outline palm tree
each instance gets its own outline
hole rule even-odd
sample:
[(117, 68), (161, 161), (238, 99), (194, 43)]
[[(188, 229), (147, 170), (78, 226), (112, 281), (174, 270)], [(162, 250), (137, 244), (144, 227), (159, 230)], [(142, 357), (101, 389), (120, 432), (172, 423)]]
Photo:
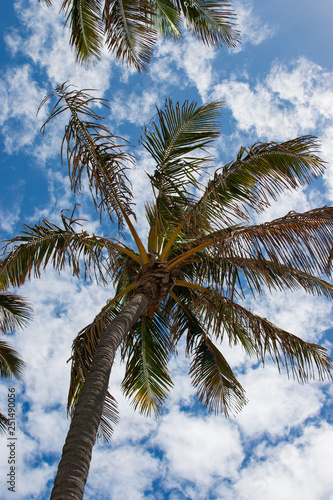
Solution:
[[(61, 9), (66, 15), (66, 23), (70, 25), (71, 34), (70, 43), (75, 49), (78, 61), (83, 62), (98, 60), (104, 45), (119, 59), (141, 71), (147, 69), (158, 35), (180, 41), (182, 37), (182, 24), (185, 23), (186, 27), (194, 36), (205, 44), (214, 47), (222, 46), (235, 47), (239, 41), (239, 33), (235, 28), (235, 16), (231, 8), (230, 3), (225, 0), (113, 0), (63, 0)], [(39, 0), (50, 6), (52, 0)]]
[[(31, 317), (31, 308), (22, 297), (12, 294), (7, 291), (2, 279), (3, 274), (2, 269), (2, 261), (0, 261), (0, 332), (6, 336), (18, 328), (23, 328)], [(24, 366), (25, 365), (19, 355), (7, 342), (0, 340), (0, 376), (8, 379), (14, 376), (17, 378), (21, 378)], [(8, 423), (7, 417), (0, 411), (0, 433), (6, 430)]]
[(315, 376), (331, 378), (333, 365), (324, 348), (304, 341), (245, 308), (241, 300), (248, 292), (258, 297), (265, 290), (302, 289), (311, 294), (333, 298), (333, 286), (321, 278), (330, 275), (333, 255), (333, 207), (323, 207), (303, 213), (291, 212), (281, 218), (258, 225), (250, 224), (253, 214), (260, 212), (285, 189), (293, 190), (323, 173), (323, 164), (316, 154), (317, 144), (315, 138), (307, 136), (280, 143), (258, 143), (247, 149), (241, 148), (235, 160), (210, 173), (213, 159), (206, 149), (219, 134), (217, 120), (221, 103), (217, 102), (199, 106), (195, 103), (173, 104), (170, 100), (145, 130), (140, 141), (156, 162), (156, 170), (149, 177), (153, 189), (152, 200), (145, 205), (149, 229), (147, 245), (143, 244), (134, 227), (132, 198), (126, 177), (126, 165), (134, 159), (124, 151), (122, 141), (114, 136), (100, 122), (101, 117), (90, 108), (96, 101), (84, 92), (61, 85), (41, 103), (56, 95), (57, 101), (42, 129), (52, 119), (65, 110), (70, 111), (71, 117), (65, 129), (62, 156), (66, 154), (73, 193), (80, 193), (82, 175), (87, 175), (96, 209), (118, 219), (120, 232), (125, 225), (133, 237), (136, 249), (117, 239), (93, 235), (76, 230), (80, 220), (62, 215), (62, 225), (56, 225), (48, 221), (26, 227), (12, 242), (14, 246), (3, 262), (9, 284), (20, 285), (34, 272), (37, 277), (50, 262), (58, 271), (69, 265), (74, 275), (115, 283), (116, 293), (91, 323), (78, 334), (73, 344), (71, 380), (68, 405), (72, 418), (51, 499), (82, 498), (94, 443), (100, 424), (106, 438), (110, 437), (112, 423), (117, 419), (115, 401), (108, 392), (109, 376), (118, 347), (127, 365), (122, 387), (135, 406), (146, 414), (159, 411), (172, 385), (167, 363), (182, 337), (186, 336), (186, 350), (191, 359), (190, 375), (200, 400), (213, 412), (237, 413), (246, 402), (245, 392), (222, 353), (224, 342), (242, 345), (246, 352), (264, 362), (267, 356), (299, 381), (304, 382)]

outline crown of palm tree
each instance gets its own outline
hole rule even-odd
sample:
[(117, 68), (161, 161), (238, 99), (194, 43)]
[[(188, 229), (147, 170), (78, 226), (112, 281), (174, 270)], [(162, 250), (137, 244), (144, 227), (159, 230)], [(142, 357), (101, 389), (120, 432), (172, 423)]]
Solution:
[[(199, 0), (156, 0), (152, 1), (140, 0), (63, 0), (61, 9), (66, 15), (66, 22), (70, 27), (71, 34), (70, 43), (75, 49), (78, 61), (83, 62), (91, 60), (95, 61), (99, 58), (104, 45), (118, 58), (133, 66), (140, 71), (147, 69), (158, 35), (176, 40), (182, 39), (182, 24), (185, 24), (188, 31), (205, 44), (215, 47), (221, 46), (234, 47), (239, 43), (239, 33), (235, 28), (235, 16), (230, 3), (224, 0), (211, 0), (207, 1)], [(51, 0), (38, 0), (44, 2), (47, 6), (51, 6)]]
[[(144, 315), (137, 319), (122, 344), (122, 359), (126, 361), (126, 371), (122, 386), (124, 393), (132, 399), (134, 405), (145, 413), (158, 412), (172, 384), (167, 362), (182, 337), (186, 336), (186, 350), (191, 360), (190, 375), (200, 400), (211, 410), (226, 413), (239, 411), (246, 402), (245, 392), (223, 355), (223, 342), (242, 345), (246, 352), (264, 362), (267, 356), (301, 382), (318, 375), (320, 379), (331, 376), (332, 364), (324, 348), (304, 341), (245, 308), (241, 299), (249, 292), (256, 298), (266, 290), (302, 289), (309, 293), (333, 298), (333, 286), (321, 277), (331, 275), (333, 251), (333, 208), (327, 206), (302, 213), (291, 212), (281, 218), (258, 225), (250, 224), (254, 214), (262, 211), (286, 189), (293, 190), (323, 173), (324, 165), (316, 153), (318, 145), (314, 136), (301, 137), (282, 143), (258, 143), (247, 149), (241, 148), (235, 160), (210, 173), (213, 159), (206, 149), (218, 135), (217, 120), (221, 103), (215, 102), (201, 106), (186, 101), (183, 106), (167, 101), (164, 110), (158, 110), (156, 119), (144, 131), (140, 141), (156, 162), (156, 168), (150, 179), (153, 191), (152, 201), (146, 203), (149, 236), (146, 248), (138, 235), (131, 219), (134, 215), (132, 198), (126, 175), (126, 165), (135, 160), (122, 149), (124, 142), (110, 133), (101, 123), (101, 118), (88, 106), (96, 101), (85, 92), (61, 85), (41, 103), (56, 95), (58, 100), (45, 124), (60, 113), (69, 109), (72, 117), (66, 127), (63, 143), (63, 157), (66, 153), (73, 191), (79, 193), (83, 172), (87, 174), (91, 193), (97, 210), (103, 211), (130, 230), (136, 249), (114, 238), (101, 237), (76, 230), (80, 220), (62, 215), (62, 227), (47, 221), (34, 226), (28, 226), (10, 242), (16, 244), (6, 257), (1, 277), (6, 284), (19, 285), (34, 272), (37, 277), (49, 262), (59, 271), (69, 264), (75, 276), (85, 275), (115, 285), (115, 295), (88, 326), (79, 333), (73, 343), (71, 380), (68, 402), (69, 412), (75, 407), (103, 332), (134, 295), (141, 293), (148, 297), (149, 305)], [(114, 398), (107, 394), (100, 429), (107, 440), (111, 434), (112, 422), (118, 421)]]

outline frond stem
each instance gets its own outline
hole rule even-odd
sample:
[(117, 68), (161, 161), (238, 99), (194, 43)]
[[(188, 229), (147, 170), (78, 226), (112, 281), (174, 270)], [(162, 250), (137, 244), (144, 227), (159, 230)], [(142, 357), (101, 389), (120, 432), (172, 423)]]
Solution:
[(211, 239), (206, 242), (199, 245), (176, 257), (169, 262), (167, 268), (171, 269), (192, 255), (203, 249), (208, 247), (214, 243), (216, 239)]
[(183, 226), (183, 222), (181, 222), (171, 236), (168, 241), (162, 253), (160, 258), (161, 262), (164, 262), (171, 247), (174, 241), (181, 230)]
[[(199, 285), (198, 285), (194, 283), (188, 282), (181, 280), (175, 280), (175, 286), (180, 286), (202, 291), (206, 292), (210, 292), (209, 288)], [(169, 292), (170, 296), (172, 292)]]

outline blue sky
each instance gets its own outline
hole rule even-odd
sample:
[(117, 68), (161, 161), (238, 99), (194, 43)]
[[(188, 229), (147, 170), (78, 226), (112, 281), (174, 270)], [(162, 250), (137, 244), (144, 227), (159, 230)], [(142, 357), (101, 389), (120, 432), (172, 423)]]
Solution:
[[(143, 238), (146, 233), (143, 206), (150, 192), (146, 175), (154, 166), (138, 144), (141, 127), (155, 115), (155, 105), (162, 106), (165, 99), (207, 101), (221, 98), (225, 103), (221, 120), (221, 137), (215, 142), (216, 166), (232, 160), (241, 145), (248, 146), (257, 141), (284, 140), (307, 134), (317, 135), (321, 141), (321, 156), (329, 163), (322, 179), (294, 193), (284, 193), (257, 221), (271, 220), (293, 210), (301, 212), (333, 202), (333, 113), (332, 4), (329, 0), (307, 1), (239, 1), (234, 3), (244, 44), (236, 50), (206, 48), (188, 36), (182, 44), (162, 41), (158, 45), (148, 73), (140, 75), (116, 62), (110, 54), (103, 54), (100, 64), (88, 70), (78, 66), (68, 44), (68, 35), (58, 14), (59, 1), (49, 10), (34, 1), (4, 2), (1, 19), (0, 116), (1, 150), (0, 239), (10, 238), (20, 230), (23, 222), (33, 224), (45, 218), (58, 223), (62, 209), (71, 209), (79, 201), (78, 216), (88, 219), (87, 229), (98, 234), (112, 234), (112, 227), (94, 213), (86, 189), (76, 201), (71, 194), (65, 168), (60, 166), (60, 146), (64, 122), (61, 118), (50, 127), (44, 136), (38, 133), (47, 109), (35, 117), (39, 103), (54, 86), (67, 80), (80, 88), (98, 88), (98, 95), (110, 99), (111, 110), (106, 114), (106, 123), (113, 132), (127, 138), (135, 147), (137, 165), (129, 172), (138, 209), (138, 230)], [(241, 350), (225, 346), (225, 352), (246, 390), (249, 403), (236, 418), (215, 417), (198, 404), (188, 378), (188, 361), (180, 350), (178, 358), (171, 360), (174, 386), (160, 419), (144, 417), (135, 412), (119, 390), (124, 368), (117, 364), (111, 375), (110, 390), (119, 402), (120, 418), (111, 445), (98, 443), (95, 447), (85, 495), (85, 499), (141, 500), (253, 500), (333, 500), (333, 480), (331, 468), (333, 462), (332, 385), (315, 382), (299, 386), (268, 361), (265, 368), (248, 359)], [(22, 287), (19, 293), (29, 298), (34, 308), (34, 318), (29, 327), (13, 336), (12, 342), (27, 363), (24, 382), (0, 381), (0, 408), (6, 409), (7, 387), (15, 385), (19, 401), (18, 466), (17, 493), (6, 492), (7, 457), (5, 451), (5, 438), (0, 438), (0, 481), (2, 498), (48, 499), (67, 430), (66, 405), (70, 365), (66, 364), (75, 334), (88, 323), (113, 294), (112, 286), (103, 288), (48, 269), (39, 280), (34, 279)], [(307, 340), (321, 343), (332, 349), (332, 305), (325, 300), (297, 292), (266, 294), (259, 300), (246, 299), (249, 307), (269, 320)]]

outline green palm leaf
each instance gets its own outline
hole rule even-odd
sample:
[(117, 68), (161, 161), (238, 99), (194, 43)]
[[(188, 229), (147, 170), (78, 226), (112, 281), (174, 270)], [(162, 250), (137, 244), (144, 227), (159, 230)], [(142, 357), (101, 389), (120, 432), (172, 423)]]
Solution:
[(239, 412), (246, 403), (245, 393), (244, 390), (234, 375), (230, 367), (220, 351), (216, 347), (206, 335), (194, 349), (190, 372), (193, 384), (197, 389), (198, 398), (200, 402), (204, 402), (209, 411), (213, 411), (217, 414), (222, 411), (227, 417), (230, 412)]
[(25, 364), (19, 356), (19, 355), (7, 342), (0, 340), (0, 375), (5, 378), (10, 378), (14, 376), (21, 379)]
[(71, 31), (70, 44), (75, 47), (78, 62), (90, 60), (99, 59), (103, 43), (104, 26), (101, 17), (101, 0), (64, 0), (61, 9), (65, 11), (66, 15), (66, 24), (68, 23)]
[[(223, 45), (234, 48), (239, 42), (239, 32), (234, 28), (235, 22), (235, 16), (229, 4), (223, 0), (211, 0), (207, 2), (200, 0), (183, 1), (161, 0), (104, 0), (104, 7), (101, 0), (63, 0), (61, 9), (66, 15), (66, 22), (71, 28), (70, 44), (75, 48), (78, 62), (95, 62), (99, 59), (104, 43), (116, 57), (133, 66), (140, 71), (147, 70), (157, 39), (157, 34), (167, 37), (178, 39), (182, 38), (181, 27), (183, 19), (190, 32), (197, 38), (203, 42), (214, 47)], [(51, 6), (51, 0), (38, 0), (44, 2), (47, 6)]]
[[(17, 328), (23, 328), (31, 318), (32, 311), (26, 300), (21, 297), (12, 294), (6, 291), (6, 272), (3, 267), (3, 261), (0, 259), (0, 332), (4, 334), (12, 333)], [(10, 378), (14, 376), (21, 379), (25, 364), (18, 354), (7, 342), (0, 340), (0, 375), (5, 378)], [(0, 412), (0, 433), (5, 433), (9, 422), (6, 416)]]
[(103, 19), (105, 23), (106, 43), (109, 50), (115, 53), (116, 57), (125, 61), (140, 71), (147, 70), (156, 40), (156, 30), (153, 23), (154, 9), (151, 3), (140, 0), (105, 0), (105, 5), (103, 13)]
[[(258, 293), (262, 293), (263, 289), (267, 287), (270, 290), (286, 290), (284, 289), (295, 290), (302, 289), (313, 295), (324, 296), (333, 300), (333, 288), (332, 284), (293, 267), (262, 259), (249, 259), (235, 258), (228, 261), (230, 272), (225, 274), (237, 275), (238, 286), (243, 297), (246, 291), (242, 282), (242, 277), (244, 277), (247, 285), (254, 296)], [(230, 289), (230, 282), (224, 287)]]
[(21, 297), (7, 292), (8, 291), (0, 291), (0, 331), (5, 334), (7, 334), (13, 331), (17, 328), (23, 328), (32, 317), (32, 310), (25, 300)]
[(231, 295), (232, 290), (236, 296), (245, 297), (249, 290), (251, 291), (253, 296), (260, 294), (265, 290), (297, 290), (302, 289), (313, 295), (324, 296), (331, 299), (333, 298), (333, 285), (323, 280), (293, 267), (264, 259), (246, 258), (235, 255), (229, 255), (223, 259), (217, 258), (209, 250), (196, 253), (196, 258), (187, 263), (182, 266), (182, 279), (195, 283), (215, 288), (219, 288), (227, 295)]
[(145, 129), (140, 141), (153, 157), (157, 165), (155, 172), (150, 178), (153, 188), (156, 192), (159, 223), (163, 226), (163, 234), (170, 223), (178, 224), (184, 213), (196, 200), (195, 190), (200, 186), (198, 179), (203, 169), (211, 159), (204, 150), (218, 135), (217, 119), (221, 103), (217, 101), (207, 105), (199, 106), (195, 103), (186, 101), (181, 108), (178, 102), (174, 107), (171, 100), (166, 102), (164, 111), (157, 109), (158, 121), (154, 121)]
[[(305, 382), (318, 374), (320, 381), (326, 377), (332, 380), (332, 361), (326, 353), (326, 349), (316, 344), (306, 342), (294, 335), (281, 329), (267, 320), (253, 313), (226, 297), (221, 296), (218, 292), (208, 291), (197, 297), (197, 306), (201, 317), (207, 328), (217, 337), (222, 339), (225, 332), (228, 336), (230, 343), (241, 343), (246, 349), (249, 354), (254, 353), (264, 364), (267, 354), (277, 365), (279, 370), (284, 366), (289, 376), (290, 372), (299, 382)], [(246, 346), (249, 342), (251, 346), (250, 350)]]
[(240, 33), (235, 29), (236, 17), (232, 11), (230, 3), (224, 0), (177, 0), (177, 4), (185, 17), (186, 26), (193, 35), (207, 45), (215, 47), (220, 46), (234, 47), (240, 42)]
[(114, 427), (119, 421), (119, 414), (117, 402), (113, 396), (107, 391), (103, 406), (103, 410), (97, 434), (97, 438), (101, 439), (106, 442), (110, 442), (114, 431)]
[(333, 246), (333, 208), (327, 206), (302, 213), (290, 212), (285, 216), (266, 223), (237, 230), (226, 239), (222, 238), (220, 246), (216, 244), (217, 254), (221, 252), (225, 254), (238, 255), (246, 258), (250, 257), (259, 260), (270, 260), (275, 263), (293, 267), (307, 273), (329, 274), (331, 264), (330, 259)]
[(249, 226), (235, 226), (215, 231), (197, 239), (184, 240), (184, 245), (179, 246), (180, 253), (176, 254), (168, 263), (168, 268), (177, 267), (182, 262), (192, 261), (195, 257), (210, 261), (222, 259), (225, 266), (228, 261), (234, 262), (238, 259), (249, 259), (262, 262), (271, 261), (277, 266), (286, 266), (309, 274), (316, 273), (329, 275), (331, 271), (333, 240), (332, 234), (333, 224), (333, 208), (327, 206), (302, 213), (290, 212), (285, 216), (259, 225)]
[(130, 341), (131, 345), (127, 349), (128, 360), (126, 364), (126, 371), (122, 386), (125, 395), (131, 398), (134, 408), (139, 407), (140, 411), (148, 415), (153, 410), (158, 413), (163, 402), (167, 395), (172, 383), (167, 367), (168, 359), (171, 347), (168, 326), (163, 318), (156, 310), (153, 319), (148, 316), (144, 316), (138, 320)]
[[(183, 178), (193, 185), (197, 185), (191, 174), (194, 170), (211, 159), (211, 157), (197, 158), (194, 157), (194, 152), (198, 150), (204, 150), (219, 134), (217, 123), (221, 102), (216, 101), (206, 105), (197, 106), (198, 103), (186, 101), (181, 108), (178, 101), (174, 107), (171, 100), (166, 102), (164, 111), (157, 109), (158, 123), (154, 121), (149, 126), (144, 129), (144, 134), (141, 138), (140, 142), (150, 153), (156, 162), (157, 168), (151, 179), (156, 182), (161, 179), (170, 177), (172, 179), (173, 170), (177, 162), (181, 161), (179, 166), (179, 170), (185, 170), (182, 174)], [(185, 166), (190, 166), (191, 162), (196, 163), (189, 174)]]
[(169, 0), (155, 0), (153, 1), (155, 12), (153, 18), (154, 26), (157, 31), (157, 33), (167, 38), (179, 39), (181, 36), (181, 26), (182, 22), (180, 13), (174, 4)]
[(166, 310), (170, 317), (171, 324), (170, 329), (170, 334), (174, 348), (176, 348), (178, 342), (186, 333), (186, 354), (188, 355), (193, 349), (196, 342), (199, 337), (203, 337), (206, 333), (195, 311), (192, 306), (193, 301), (192, 290), (186, 287), (176, 287), (170, 292), (170, 297), (169, 302), (166, 306)]
[(69, 219), (62, 214), (62, 228), (46, 220), (41, 224), (30, 226), (24, 224), (25, 230), (21, 231), (20, 235), (13, 239), (7, 244), (17, 244), (7, 254), (0, 270), (0, 279), (6, 285), (20, 286), (28, 278), (33, 274), (38, 278), (49, 263), (60, 272), (67, 265), (71, 268), (73, 275), (79, 277), (81, 273), (82, 262), (86, 277), (100, 279), (105, 283), (110, 275), (111, 270), (109, 262), (107, 267), (103, 266), (103, 262), (107, 257), (111, 263), (116, 260), (117, 252), (111, 242), (96, 236), (90, 236), (84, 231), (77, 233), (74, 228), (74, 224), (78, 224), (78, 220)]
[(223, 226), (237, 221), (249, 219), (248, 209), (253, 209), (259, 212), (270, 205), (270, 198), (275, 199), (286, 189), (294, 189), (305, 184), (318, 177), (324, 171), (324, 164), (316, 154), (318, 143), (313, 136), (304, 136), (282, 143), (258, 143), (247, 149), (241, 147), (235, 162), (230, 162), (221, 169), (216, 171), (213, 178), (208, 184), (200, 200), (190, 213), (193, 218), (198, 212), (216, 225), (219, 221)]

